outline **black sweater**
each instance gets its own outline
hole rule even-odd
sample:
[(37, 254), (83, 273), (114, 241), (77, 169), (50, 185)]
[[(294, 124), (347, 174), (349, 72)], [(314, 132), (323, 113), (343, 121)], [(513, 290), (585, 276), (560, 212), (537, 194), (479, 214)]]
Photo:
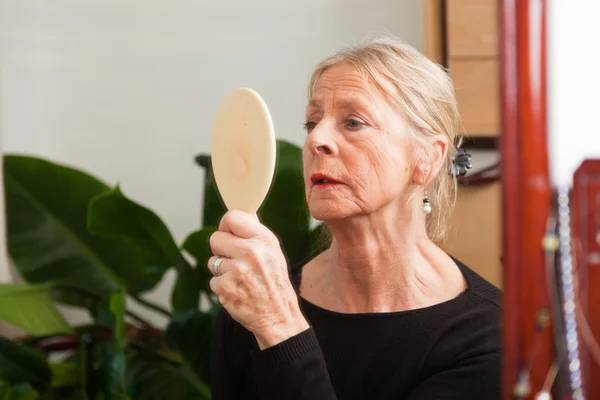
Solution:
[(212, 387), (212, 399), (314, 400), (351, 399), (371, 400), (380, 399), (431, 400), (495, 400), (500, 398), (500, 336), (501, 310), (500, 291), (462, 263), (456, 261), (467, 281), (468, 288), (456, 298), (430, 307), (400, 312), (359, 314), (344, 314), (323, 309), (300, 297), (300, 304), (311, 328), (273, 347), (260, 351), (253, 335), (230, 317), (224, 308), (220, 313), (214, 330), (211, 361)]

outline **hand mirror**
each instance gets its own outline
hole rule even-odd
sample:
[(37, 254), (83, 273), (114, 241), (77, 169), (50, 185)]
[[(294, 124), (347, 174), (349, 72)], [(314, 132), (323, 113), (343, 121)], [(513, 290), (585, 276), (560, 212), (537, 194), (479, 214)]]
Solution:
[(230, 93), (220, 105), (213, 128), (211, 157), (214, 176), (218, 190), (228, 210), (237, 209), (252, 213), (256, 213), (266, 197), (272, 182), (276, 163), (276, 141), (272, 119), (266, 104), (257, 92), (248, 88), (239, 88)]

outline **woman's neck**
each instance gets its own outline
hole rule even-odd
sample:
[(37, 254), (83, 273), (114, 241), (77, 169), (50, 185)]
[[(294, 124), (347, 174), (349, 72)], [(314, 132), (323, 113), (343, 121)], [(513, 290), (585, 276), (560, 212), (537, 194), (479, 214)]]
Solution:
[[(328, 224), (334, 236), (331, 247), (317, 258), (310, 269), (308, 281), (303, 278), (303, 284), (308, 292), (307, 299), (315, 301), (326, 308), (345, 313), (384, 312), (400, 311), (428, 306), (455, 297), (458, 279), (462, 291), (465, 286), (462, 275), (452, 260), (427, 237), (423, 217), (418, 215), (409, 216), (404, 218), (381, 218), (377, 220), (373, 217)], [(454, 268), (447, 267), (454, 264)]]

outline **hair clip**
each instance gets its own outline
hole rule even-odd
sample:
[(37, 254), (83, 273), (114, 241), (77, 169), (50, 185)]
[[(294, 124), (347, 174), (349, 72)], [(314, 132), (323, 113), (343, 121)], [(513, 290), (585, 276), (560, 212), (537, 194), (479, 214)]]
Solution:
[(458, 149), (457, 153), (452, 159), (452, 166), (450, 174), (454, 176), (465, 176), (470, 168), (472, 168), (472, 156), (463, 149)]

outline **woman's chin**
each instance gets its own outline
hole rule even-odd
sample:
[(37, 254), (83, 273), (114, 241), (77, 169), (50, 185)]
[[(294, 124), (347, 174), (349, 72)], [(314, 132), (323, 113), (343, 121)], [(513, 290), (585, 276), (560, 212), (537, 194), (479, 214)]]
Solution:
[(309, 204), (310, 212), (313, 218), (319, 221), (325, 222), (339, 220), (344, 219), (350, 216), (347, 209), (334, 204), (323, 204), (322, 202), (318, 202), (321, 204)]

